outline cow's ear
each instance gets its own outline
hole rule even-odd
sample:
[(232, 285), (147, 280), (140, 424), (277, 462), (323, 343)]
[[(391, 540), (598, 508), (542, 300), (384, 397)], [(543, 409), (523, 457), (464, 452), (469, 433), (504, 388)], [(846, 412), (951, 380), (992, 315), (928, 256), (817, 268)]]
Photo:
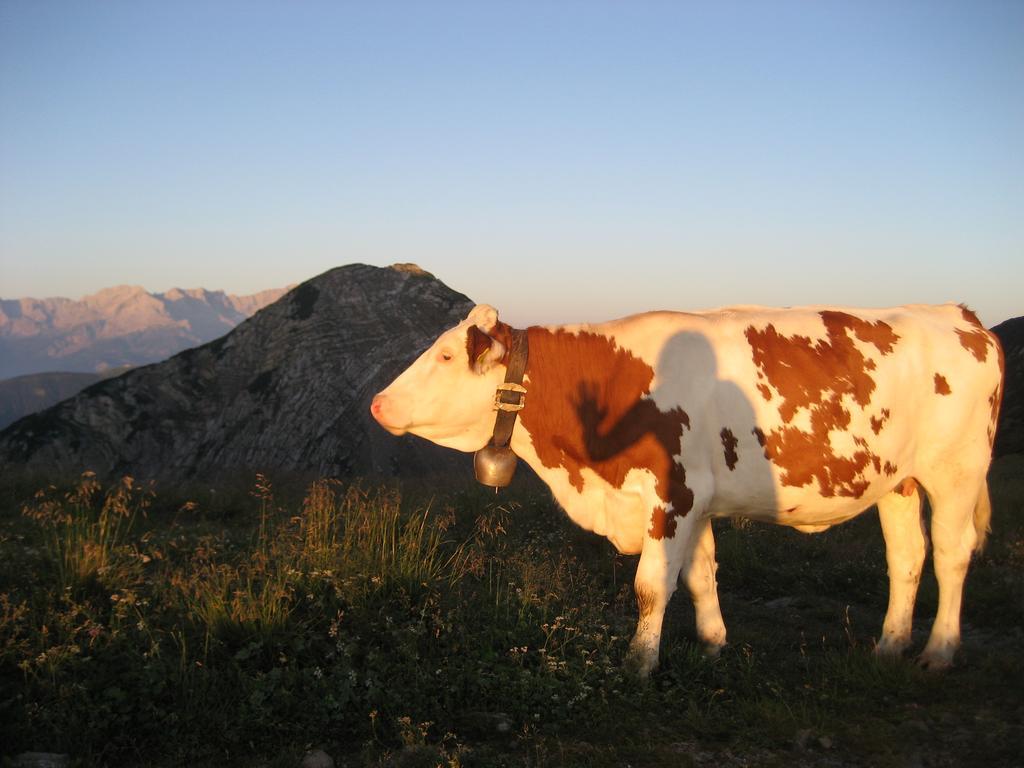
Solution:
[(477, 326), (485, 333), (490, 333), (498, 321), (498, 312), (493, 306), (482, 304), (474, 307), (466, 318), (473, 325)]
[(506, 350), (504, 344), (490, 336), (475, 325), (469, 325), (467, 333), (467, 349), (469, 364), (473, 371), (479, 374), (483, 374), (489, 370), (496, 364), (503, 359)]

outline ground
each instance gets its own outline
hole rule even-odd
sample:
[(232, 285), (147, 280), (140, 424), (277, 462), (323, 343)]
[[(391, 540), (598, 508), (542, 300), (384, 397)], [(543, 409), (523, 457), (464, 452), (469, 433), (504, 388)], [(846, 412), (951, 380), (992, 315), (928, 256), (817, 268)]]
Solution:
[[(0, 746), (7, 758), (24, 751), (67, 752), (79, 765), (299, 765), (306, 749), (323, 748), (341, 766), (911, 766), (1018, 765), (1024, 744), (1024, 455), (997, 461), (990, 475), (994, 509), (992, 537), (967, 576), (963, 648), (952, 671), (938, 674), (920, 671), (911, 658), (881, 663), (871, 653), (885, 610), (887, 583), (881, 537), (875, 512), (816, 536), (745, 522), (716, 522), (721, 599), (730, 641), (719, 660), (705, 660), (694, 642), (692, 609), (682, 593), (670, 605), (660, 667), (645, 685), (621, 671), (637, 614), (631, 586), (637, 558), (618, 556), (606, 541), (575, 528), (528, 475), (498, 496), (462, 483), (319, 482), (260, 478), (249, 493), (234, 483), (169, 491), (122, 483), (99, 487), (90, 479), (32, 496), (47, 483), (39, 478), (8, 480), (0, 491)], [(929, 568), (918, 601), (914, 650), (921, 651), (935, 604), (935, 584)]]

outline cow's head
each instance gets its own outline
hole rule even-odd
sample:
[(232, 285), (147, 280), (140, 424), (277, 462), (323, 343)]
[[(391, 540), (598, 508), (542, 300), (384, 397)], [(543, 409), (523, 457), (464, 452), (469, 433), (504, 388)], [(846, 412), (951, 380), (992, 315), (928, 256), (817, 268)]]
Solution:
[(477, 305), (459, 325), (442, 334), (427, 350), (386, 388), (374, 397), (370, 410), (374, 418), (392, 434), (401, 435), (408, 432), (443, 446), (465, 451), (475, 451), (487, 443), (493, 430), (495, 415), (493, 404), (496, 388), (504, 380), (507, 346), (495, 336), (507, 338), (507, 326), (499, 322), (497, 310), (487, 305)]

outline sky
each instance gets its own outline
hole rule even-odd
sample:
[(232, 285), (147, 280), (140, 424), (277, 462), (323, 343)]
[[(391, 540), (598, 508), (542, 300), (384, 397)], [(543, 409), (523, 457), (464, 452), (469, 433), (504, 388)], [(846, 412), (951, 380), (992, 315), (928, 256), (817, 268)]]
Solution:
[(296, 283), (341, 264), (414, 262), (477, 301), (491, 303), (513, 324), (603, 320), (649, 309), (699, 309), (732, 304), (881, 306), (915, 302), (966, 301), (990, 325), (1024, 313), (1024, 3), (1015, 0), (806, 2), (194, 2), (0, 0), (0, 297), (82, 296), (114, 284), (139, 284), (153, 291), (200, 286), (239, 294)]

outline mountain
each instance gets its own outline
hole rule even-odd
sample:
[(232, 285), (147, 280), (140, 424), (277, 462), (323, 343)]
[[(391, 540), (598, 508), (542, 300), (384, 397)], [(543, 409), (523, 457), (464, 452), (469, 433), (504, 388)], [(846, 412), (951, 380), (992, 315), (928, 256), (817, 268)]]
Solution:
[(218, 340), (92, 385), (72, 398), (42, 412), (26, 417), (0, 433), (0, 463), (68, 473), (91, 469), (104, 476), (127, 472), (137, 477), (174, 480), (213, 476), (238, 470), (296, 470), (335, 476), (356, 473), (419, 473), (469, 465), (467, 457), (412, 437), (394, 438), (372, 422), (368, 410), (370, 400), (442, 332), (462, 319), (474, 303), (413, 264), (381, 268), (357, 264), (334, 269), (301, 284)]
[(141, 365), (159, 361), (186, 348), (207, 342), (226, 333), (259, 309), (278, 299), (288, 289), (274, 289), (247, 296), (233, 296), (220, 291), (173, 289), (165, 293), (150, 293), (138, 286), (118, 286), (102, 290), (79, 301), (64, 298), (0, 300), (0, 379), (40, 372), (101, 372), (112, 368)]
[(40, 411), (72, 396), (86, 387), (103, 379), (123, 373), (126, 368), (115, 368), (99, 373), (71, 372), (59, 372), (31, 374), (0, 381), (0, 430), (28, 414)]
[(995, 456), (1013, 453), (1024, 453), (1024, 316), (1007, 320), (991, 329), (999, 338), (1004, 351), (1005, 363), (1004, 393), (994, 449)]

